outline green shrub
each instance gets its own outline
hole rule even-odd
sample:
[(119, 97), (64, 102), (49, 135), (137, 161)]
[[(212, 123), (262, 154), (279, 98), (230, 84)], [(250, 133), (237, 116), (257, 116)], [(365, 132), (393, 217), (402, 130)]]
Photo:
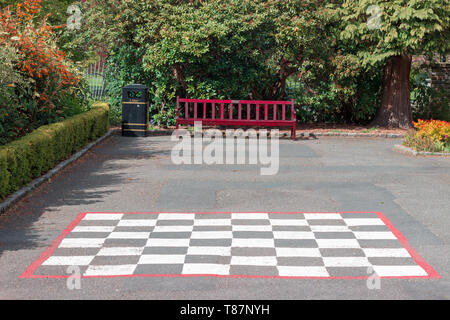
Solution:
[(433, 88), (426, 85), (417, 85), (413, 90), (411, 94), (412, 96), (412, 114), (414, 120), (421, 119), (435, 119), (449, 121), (450, 119), (450, 109), (449, 105), (450, 101), (450, 96), (449, 91), (444, 88)]
[(151, 80), (149, 79), (148, 72), (143, 71), (142, 60), (144, 49), (132, 47), (133, 46), (124, 46), (117, 48), (109, 53), (108, 61), (105, 73), (106, 81), (105, 93), (108, 97), (108, 102), (110, 105), (110, 125), (121, 125), (122, 109), (122, 88), (127, 85), (132, 84), (142, 84), (151, 88)]
[[(174, 103), (169, 103), (165, 105), (152, 105), (150, 109), (150, 114), (152, 115), (152, 119), (150, 121), (152, 125), (156, 125), (160, 127), (166, 128), (169, 126), (175, 126), (176, 122), (176, 104)], [(163, 106), (165, 107), (160, 107)]]
[(148, 86), (150, 93), (150, 118), (157, 124), (163, 126), (174, 124), (173, 106), (177, 96), (204, 99), (212, 98), (223, 99), (279, 100), (285, 99), (284, 84), (288, 76), (297, 74), (304, 60), (316, 59), (318, 53), (324, 51), (323, 47), (337, 37), (336, 32), (330, 34), (329, 28), (335, 18), (328, 16), (324, 9), (311, 2), (256, 1), (252, 0), (233, 1), (167, 1), (157, 2), (149, 0), (136, 1), (132, 0), (115, 1), (113, 6), (110, 0), (87, 0), (84, 4), (85, 14), (83, 20), (83, 27), (77, 34), (73, 45), (88, 48), (106, 47), (109, 54), (106, 75), (106, 93), (111, 99), (111, 124), (120, 124), (120, 106), (121, 89), (125, 84), (138, 83)]
[(382, 70), (373, 69), (365, 70), (360, 66), (356, 58), (351, 55), (336, 54), (337, 48), (331, 47), (328, 50), (318, 55), (316, 59), (304, 63), (299, 74), (288, 79), (287, 95), (295, 100), (297, 108), (297, 119), (301, 122), (309, 123), (314, 122), (341, 122), (367, 124), (372, 120), (381, 101)]
[(425, 66), (420, 65), (412, 68), (410, 80), (411, 86), (411, 101), (412, 115), (414, 120), (423, 119), (430, 119), (450, 121), (450, 91), (443, 87), (431, 87), (427, 80), (429, 77), (429, 72)]
[(75, 116), (61, 122), (43, 126), (37, 129), (31, 133), (4, 146), (0, 147), (0, 200), (9, 194), (17, 191), (20, 187), (49, 170), (58, 162), (68, 157), (89, 142), (101, 136), (107, 132), (109, 125), (108, 117), (109, 115), (109, 106), (104, 103), (99, 103), (92, 106), (91, 110)]

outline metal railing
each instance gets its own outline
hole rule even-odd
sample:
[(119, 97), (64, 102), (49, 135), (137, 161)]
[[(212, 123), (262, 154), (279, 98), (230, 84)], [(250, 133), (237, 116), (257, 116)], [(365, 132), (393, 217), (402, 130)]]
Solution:
[(84, 78), (88, 82), (89, 90), (91, 98), (102, 98), (105, 94), (105, 86), (106, 82), (105, 71), (106, 60), (99, 60), (95, 62), (90, 64), (89, 64), (84, 73)]

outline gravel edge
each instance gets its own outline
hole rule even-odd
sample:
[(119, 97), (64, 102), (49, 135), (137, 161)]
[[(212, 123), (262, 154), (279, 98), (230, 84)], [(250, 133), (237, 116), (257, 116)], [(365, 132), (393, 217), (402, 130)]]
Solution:
[[(332, 136), (353, 137), (367, 137), (390, 138), (404, 138), (405, 134), (381, 133), (366, 133), (344, 132), (315, 132), (296, 132), (297, 137), (310, 137), (312, 138), (322, 136)], [(148, 132), (148, 136), (167, 136), (171, 135), (174, 130), (155, 130)], [(289, 133), (280, 133), (280, 137), (291, 137), (290, 131)], [(193, 134), (191, 131), (191, 137)], [(120, 133), (120, 128), (119, 131)]]
[(0, 215), (4, 213), (8, 209), (30, 193), (39, 186), (45, 182), (50, 180), (53, 176), (72, 163), (84, 155), (88, 151), (92, 148), (100, 143), (113, 134), (116, 130), (109, 130), (105, 135), (90, 143), (74, 154), (69, 158), (63, 161), (58, 164), (53, 168), (43, 175), (35, 179), (25, 186), (19, 190), (5, 198), (5, 200), (0, 203)]
[(393, 150), (402, 153), (404, 153), (415, 156), (421, 156), (419, 155), (428, 156), (450, 156), (450, 153), (438, 152), (419, 152), (411, 148), (407, 147), (403, 145), (395, 145)]
[(305, 132), (301, 133), (297, 133), (297, 135), (302, 136), (337, 136), (364, 137), (374, 137), (393, 138), (400, 138), (404, 137), (404, 134), (382, 133), (369, 133), (349, 132)]

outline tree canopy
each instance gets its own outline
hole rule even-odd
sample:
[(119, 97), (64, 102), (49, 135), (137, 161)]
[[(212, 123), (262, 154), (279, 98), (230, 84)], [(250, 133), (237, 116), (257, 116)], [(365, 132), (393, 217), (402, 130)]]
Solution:
[[(450, 52), (450, 3), (445, 0), (383, 0), (375, 2), (367, 0), (344, 0), (341, 11), (343, 21), (347, 24), (341, 34), (342, 38), (349, 40), (359, 46), (356, 55), (362, 66), (366, 68), (384, 66), (382, 103), (375, 117), (374, 123), (383, 126), (408, 128), (412, 126), (412, 118), (410, 98), (410, 79), (412, 55), (426, 55), (431, 59), (434, 54)], [(373, 15), (376, 12), (376, 23), (370, 27), (367, 21), (367, 14)]]
[[(409, 87), (402, 91), (402, 99), (389, 101), (381, 97), (383, 93), (390, 92), (386, 84), (393, 79), (383, 79), (383, 69), (389, 64), (396, 67), (402, 61), (403, 75), (402, 83), (409, 82), (410, 55), (449, 52), (449, 4), (444, 0), (382, 0), (378, 1), (360, 0), (160, 0), (88, 0), (82, 4), (82, 29), (68, 34), (73, 38), (63, 47), (84, 55), (100, 50), (108, 52), (108, 91), (118, 93), (121, 86), (131, 82), (142, 82), (150, 87), (153, 105), (158, 107), (157, 113), (163, 113), (167, 104), (173, 106), (175, 95), (200, 98), (285, 99), (287, 94), (286, 83), (293, 79), (299, 81), (301, 87), (293, 94), (300, 105), (299, 119), (329, 121), (368, 121), (373, 118), (378, 106), (389, 103), (409, 105), (405, 97), (409, 92)], [(403, 54), (408, 55), (405, 60), (392, 60)], [(410, 123), (410, 116), (402, 120)], [(405, 113), (412, 113), (407, 107)]]
[[(342, 38), (347, 39), (362, 45), (356, 54), (364, 65), (375, 65), (384, 64), (388, 58), (406, 53), (412, 55), (426, 55), (431, 56), (436, 53), (445, 53), (450, 51), (450, 3), (445, 0), (382, 0), (378, 1), (364, 0), (344, 0), (341, 11), (345, 27), (341, 34)], [(369, 13), (366, 9), (375, 4), (378, 8), (380, 24), (370, 29), (367, 24)]]
[(143, 61), (144, 70), (155, 74), (170, 73), (185, 94), (201, 97), (227, 97), (234, 96), (260, 98), (272, 98), (282, 95), (287, 77), (298, 71), (306, 56), (313, 54), (323, 42), (318, 39), (327, 37), (328, 12), (317, 5), (320, 1), (315, 0), (301, 1), (228, 0), (196, 1), (163, 0), (159, 1), (145, 0), (139, 1), (125, 0), (113, 2), (107, 7), (105, 1), (90, 1), (90, 22), (96, 23), (98, 28), (91, 29), (92, 35), (85, 35), (89, 39), (99, 39), (98, 43), (104, 43), (109, 47), (117, 47), (118, 43), (144, 48)]

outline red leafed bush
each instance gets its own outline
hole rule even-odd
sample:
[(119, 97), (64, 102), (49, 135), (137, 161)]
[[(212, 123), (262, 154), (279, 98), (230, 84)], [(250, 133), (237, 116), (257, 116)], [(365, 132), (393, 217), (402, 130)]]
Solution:
[[(61, 119), (64, 113), (64, 106), (60, 103), (69, 95), (74, 96), (73, 89), (80, 81), (76, 70), (66, 57), (64, 52), (57, 48), (55, 30), (64, 26), (50, 26), (47, 21), (48, 15), (43, 18), (38, 18), (41, 8), (41, 0), (21, 0), (14, 6), (8, 6), (0, 11), (0, 49), (8, 49), (0, 52), (8, 52), (15, 55), (8, 67), (0, 63), (1, 73), (18, 73), (21, 79), (12, 83), (2, 84), (0, 91), (0, 130), (5, 141), (0, 141), (0, 144), (31, 131), (35, 128)], [(4, 57), (0, 57), (0, 60), (5, 61)], [(6, 101), (4, 97), (9, 97)]]
[(55, 91), (67, 88), (78, 83), (79, 80), (71, 68), (69, 62), (65, 60), (65, 54), (57, 48), (54, 42), (54, 34), (53, 30), (60, 27), (53, 27), (47, 24), (47, 17), (38, 22), (36, 21), (36, 17), (39, 13), (41, 8), (41, 0), (25, 0), (16, 4), (15, 12), (11, 11), (10, 7), (5, 8), (0, 14), (0, 27), (3, 32), (0, 35), (0, 44), (5, 43), (9, 43), (16, 47), (21, 58), (18, 62), (18, 68), (28, 77), (35, 81), (34, 92), (36, 97), (40, 98), (42, 107), (49, 108), (53, 108), (51, 97), (55, 94)]

